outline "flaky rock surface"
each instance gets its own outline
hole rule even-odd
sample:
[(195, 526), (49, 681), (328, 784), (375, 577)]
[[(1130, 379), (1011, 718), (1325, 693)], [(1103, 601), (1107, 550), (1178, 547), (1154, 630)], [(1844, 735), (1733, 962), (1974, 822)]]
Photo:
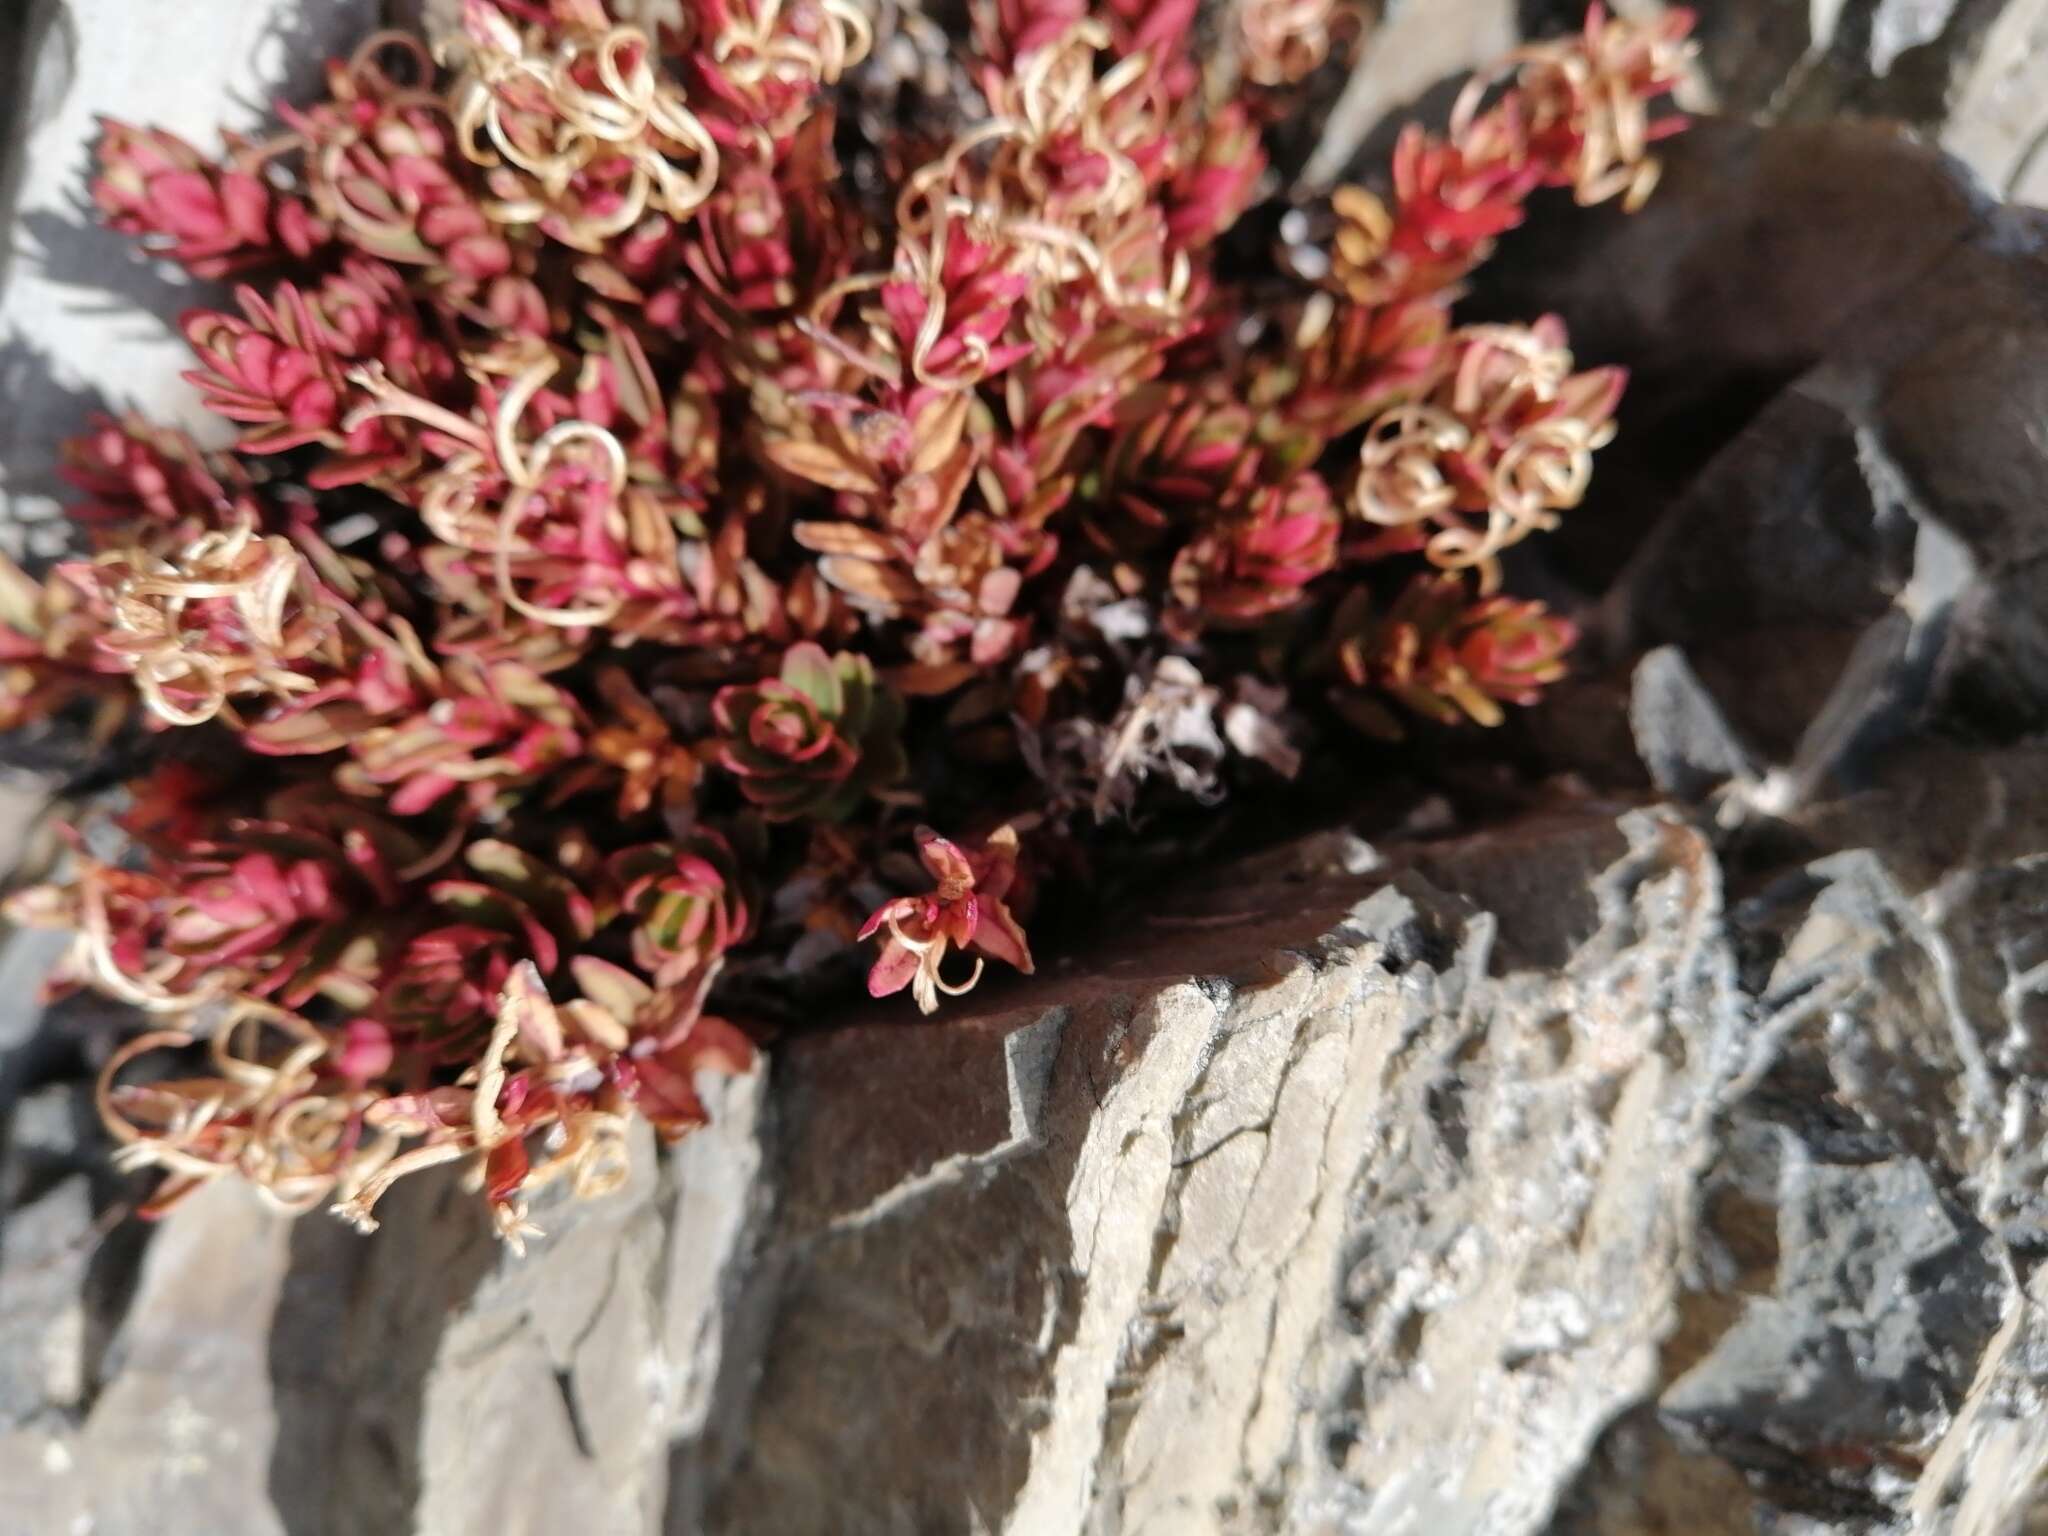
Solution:
[[(263, 1215), (229, 1185), (165, 1223), (92, 1395), (18, 1414), (0, 1442), (20, 1530), (148, 1530), (166, 1500), (219, 1513), (193, 1530), (670, 1531), (1534, 1532), (1708, 1530), (1999, 1532), (2024, 1528), (2048, 1454), (2039, 1396), (2042, 1081), (2032, 1051), (2040, 872), (2047, 763), (2034, 748), (1970, 757), (1936, 747), (1902, 758), (1875, 788), (1778, 823), (1773, 877), (1730, 889), (1758, 861), (1682, 810), (1563, 799), (1502, 830), (1373, 847), (1339, 834), (1261, 861), (1143, 925), (1116, 961), (1035, 983), (953, 1023), (865, 1023), (792, 1044), (729, 1098), (714, 1128), (604, 1204), (541, 1213), (552, 1234), (524, 1264), (501, 1256), (455, 1189), (410, 1192), (377, 1241)], [(36, 1270), (34, 1215), (63, 1182), (9, 1225), (8, 1295)], [(43, 1338), (50, 1381), (76, 1376), (62, 1337)]]

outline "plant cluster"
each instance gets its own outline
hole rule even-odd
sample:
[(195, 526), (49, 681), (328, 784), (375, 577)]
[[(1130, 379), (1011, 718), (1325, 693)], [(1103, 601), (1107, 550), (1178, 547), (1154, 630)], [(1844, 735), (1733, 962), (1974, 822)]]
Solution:
[[(281, 107), (280, 133), (211, 158), (166, 132), (107, 123), (92, 193), (110, 226), (202, 279), (234, 279), (232, 305), (184, 317), (200, 396), (234, 431), (225, 449), (137, 419), (101, 420), (66, 449), (78, 551), (39, 576), (0, 571), (0, 711), (11, 728), (65, 715), (146, 747), (128, 784), (118, 859), (80, 837), (64, 881), (19, 894), (12, 916), (77, 931), (59, 985), (89, 985), (165, 1019), (110, 1064), (100, 1107), (130, 1161), (165, 1171), (153, 1207), (230, 1172), (295, 1210), (329, 1202), (367, 1228), (380, 1193), (413, 1169), (462, 1160), (515, 1240), (539, 1185), (599, 1194), (620, 1179), (633, 1116), (674, 1137), (704, 1121), (699, 1074), (746, 1068), (765, 1020), (868, 943), (869, 990), (933, 1008), (996, 964), (1031, 970), (1025, 923), (1044, 890), (1079, 886), (1161, 806), (1273, 791), (1312, 752), (1350, 752), (1411, 716), (1492, 724), (1561, 675), (1571, 624), (1499, 591), (1502, 553), (1579, 503), (1624, 382), (1617, 369), (1578, 369), (1560, 324), (1458, 325), (1459, 286), (1543, 187), (1636, 203), (1650, 190), (1688, 18), (1635, 26), (1593, 12), (1581, 34), (1529, 47), (1467, 90), (1446, 132), (1405, 131), (1385, 191), (1340, 190), (1309, 275), (1220, 254), (1269, 181), (1261, 137), (1330, 48), (1335, 5), (1262, 0), (1198, 17), (1195, 0), (989, 0), (957, 52), (920, 14), (842, 0), (687, 0), (664, 21), (626, 0), (468, 0), (460, 30), (433, 43), (385, 32), (329, 68), (324, 101)], [(1199, 24), (1235, 26), (1229, 46), (1194, 48)], [(169, 1075), (130, 1066), (173, 1045)]]

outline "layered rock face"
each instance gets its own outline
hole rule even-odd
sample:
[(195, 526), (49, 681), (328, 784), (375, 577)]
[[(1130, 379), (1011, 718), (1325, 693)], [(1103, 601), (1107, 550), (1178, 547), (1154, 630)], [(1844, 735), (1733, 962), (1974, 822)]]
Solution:
[(288, 1531), (883, 1531), (2004, 1532), (2028, 1529), (2048, 1455), (2041, 1400), (2042, 1079), (2031, 1043), (2041, 878), (2048, 762), (2034, 749), (1975, 755), (1919, 748), (1864, 794), (1773, 825), (1772, 877), (1679, 810), (1562, 801), (1496, 831), (1373, 847), (1341, 834), (1288, 850), (1139, 925), (1115, 961), (1044, 979), (947, 1024), (863, 1023), (791, 1045), (723, 1102), (717, 1126), (606, 1203), (541, 1213), (552, 1235), (523, 1263), (500, 1255), (459, 1189), (416, 1180), (373, 1242), (320, 1222), (283, 1223), (225, 1184), (179, 1212), (149, 1246), (110, 1349), (85, 1353), (97, 1298), (72, 1272), (85, 1187), (62, 1178), (15, 1210), (6, 1235), (13, 1427), (0, 1441), (15, 1530), (135, 1530)]
[[(94, 1007), (0, 1009), (0, 1536), (612, 1533), (1425, 1536), (2005, 1536), (2048, 1528), (2048, 1012), (2048, 630), (2048, 223), (1991, 195), (2034, 174), (2020, 126), (1995, 157), (1970, 136), (2026, 117), (2038, 6), (1850, 3), (1714, 6), (1705, 19), (1711, 85), (1745, 110), (1903, 113), (1979, 169), (1871, 122), (1705, 123), (1672, 144), (1665, 186), (1641, 215), (1557, 210), (1512, 239), (1472, 308), (1564, 313), (1584, 361), (1629, 363), (1637, 380), (1591, 500), (1552, 550), (1559, 588), (1599, 593), (1581, 675), (1525, 725), (1514, 790), (1444, 794), (1192, 879), (1040, 978), (978, 993), (933, 1024), (871, 1013), (776, 1048), (764, 1073), (729, 1086), (711, 1129), (664, 1156), (642, 1146), (633, 1183), (607, 1201), (538, 1211), (548, 1235), (523, 1262), (501, 1253), (453, 1181), (408, 1180), (368, 1241), (321, 1217), (288, 1224), (221, 1184), (145, 1233), (90, 1131), (89, 1072), (123, 1021)], [(60, 126), (99, 111), (212, 114), (241, 59), (169, 82), (94, 49), (65, 77), (48, 61), (120, 6), (32, 6), (36, 176), (6, 187), (76, 184)], [(55, 358), (53, 388), (121, 394), (140, 362), (41, 315), (66, 266), (28, 214), (29, 247), (0, 278), (1, 345)], [(1463, 59), (1424, 53), (1406, 77), (1382, 54), (1323, 142), (1336, 168), (1375, 118)], [(25, 998), (49, 952), (18, 938), (0, 956), (0, 1000)], [(1, 438), (12, 497), (33, 477), (34, 416)], [(1546, 6), (1491, 11), (1489, 53)], [(1390, 9), (1381, 47), (1423, 23), (1415, 0)], [(306, 10), (347, 36), (369, 7)]]

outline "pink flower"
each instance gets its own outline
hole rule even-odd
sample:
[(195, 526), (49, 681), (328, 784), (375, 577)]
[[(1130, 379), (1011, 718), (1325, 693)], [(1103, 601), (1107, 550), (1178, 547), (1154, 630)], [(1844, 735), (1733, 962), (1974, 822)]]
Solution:
[[(971, 854), (926, 827), (916, 831), (921, 860), (938, 885), (927, 895), (895, 898), (872, 914), (859, 932), (864, 941), (886, 928), (881, 951), (869, 974), (869, 992), (878, 999), (910, 987), (923, 1013), (937, 1011), (939, 994), (960, 995), (972, 989), (984, 970), (983, 956), (996, 958), (1029, 975), (1034, 970), (1026, 935), (1004, 901), (1016, 877), (1018, 838), (1014, 828), (1006, 825), (989, 836), (982, 848)], [(950, 984), (940, 975), (944, 958), (950, 947), (976, 951), (974, 970), (964, 983)]]

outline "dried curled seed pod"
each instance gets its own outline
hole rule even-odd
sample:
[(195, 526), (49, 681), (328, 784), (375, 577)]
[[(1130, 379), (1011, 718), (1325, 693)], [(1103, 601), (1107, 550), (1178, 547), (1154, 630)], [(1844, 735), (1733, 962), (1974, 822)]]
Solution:
[(1418, 531), (1421, 549), (1434, 564), (1448, 570), (1477, 569), (1489, 594), (1499, 584), (1498, 554), (1527, 536), (1556, 527), (1559, 514), (1579, 505), (1591, 481), (1593, 452), (1614, 437), (1613, 409), (1622, 381), (1611, 369), (1576, 375), (1560, 322), (1550, 319), (1534, 327), (1474, 326), (1457, 331), (1435, 384), (1420, 397), (1390, 408), (1373, 421), (1362, 444), (1352, 506), (1363, 520), (1382, 528)]
[(1338, 0), (1239, 0), (1237, 18), (1244, 73), (1254, 84), (1271, 87), (1293, 86), (1314, 72), (1329, 58), (1333, 44), (1333, 33), (1346, 9)]
[(1604, 6), (1595, 3), (1580, 35), (1526, 45), (1512, 53), (1497, 72), (1476, 74), (1465, 86), (1452, 113), (1450, 136), (1455, 144), (1479, 137), (1482, 105), (1490, 88), (1505, 74), (1514, 77), (1523, 132), (1531, 142), (1547, 144), (1558, 184), (1570, 185), (1581, 206), (1620, 197), (1631, 212), (1646, 202), (1660, 175), (1660, 165), (1648, 150), (1660, 130), (1649, 115), (1649, 103), (1675, 89), (1689, 71), (1696, 46), (1689, 41), (1692, 13), (1676, 7), (1645, 23), (1607, 15)]
[(135, 550), (113, 551), (99, 557), (90, 568), (106, 597), (110, 622), (99, 645), (132, 675), (146, 708), (166, 724), (189, 727), (214, 719), (236, 694), (284, 697), (317, 686), (301, 665), (327, 648), (339, 629), (340, 616), (322, 597), (301, 554), (283, 537), (258, 535), (250, 523), (202, 535), (165, 558)]
[(682, 220), (705, 202), (717, 180), (719, 152), (712, 135), (690, 110), (681, 89), (659, 72), (654, 44), (643, 30), (603, 19), (601, 8), (584, 25), (523, 29), (489, 6), (472, 5), (464, 33), (448, 47), (460, 65), (451, 108), (458, 144), (470, 163), (486, 168), (495, 195), (488, 210), (503, 225), (537, 224), (575, 249), (601, 253), (606, 241), (630, 230), (649, 210)]

